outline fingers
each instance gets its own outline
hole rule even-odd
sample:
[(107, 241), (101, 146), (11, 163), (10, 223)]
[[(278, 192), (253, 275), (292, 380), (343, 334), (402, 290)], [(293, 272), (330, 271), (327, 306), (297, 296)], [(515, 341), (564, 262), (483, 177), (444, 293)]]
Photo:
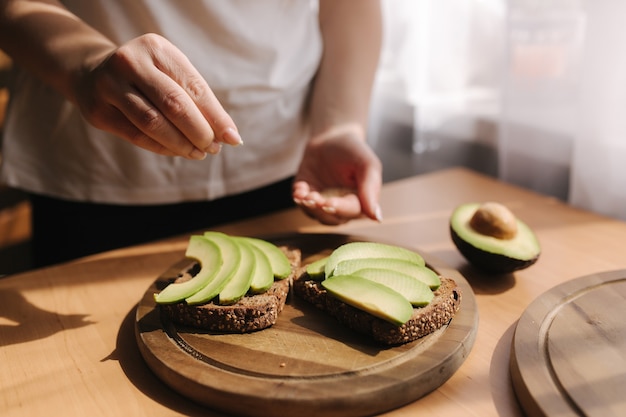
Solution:
[(309, 216), (316, 219), (324, 224), (331, 225), (336, 225), (345, 223), (353, 219), (359, 218), (365, 215), (378, 221), (382, 221), (382, 215), (376, 202), (372, 217), (363, 211), (361, 200), (356, 190), (344, 188), (328, 188), (320, 192), (311, 189), (308, 183), (304, 181), (298, 181), (294, 183), (293, 192), (294, 202)]
[[(185, 55), (173, 46), (164, 59), (156, 63), (158, 68), (169, 78), (175, 82), (170, 91), (176, 96), (177, 86), (181, 87), (185, 94), (182, 98), (183, 103), (189, 98), (192, 103), (191, 121), (194, 126), (196, 122), (202, 128), (203, 122), (208, 123), (212, 129), (207, 138), (202, 141), (203, 131), (190, 131), (187, 137), (194, 138), (197, 133), (198, 143), (193, 142), (199, 148), (213, 140), (235, 146), (242, 144), (242, 140), (232, 119), (222, 106), (205, 80), (190, 62)], [(176, 117), (177, 107), (175, 99), (172, 115)], [(186, 134), (184, 122), (181, 126), (177, 125)], [(159, 95), (158, 91), (152, 93)]]
[(342, 134), (330, 136), (323, 140), (309, 143), (294, 183), (292, 193), (294, 201), (309, 215), (326, 224), (339, 224), (364, 216), (377, 221), (382, 221), (382, 213), (378, 202), (382, 183), (382, 165), (379, 159), (361, 138), (350, 135)]
[(310, 217), (319, 221), (323, 224), (334, 225), (345, 223), (348, 219), (343, 219), (337, 216), (333, 211), (324, 207), (325, 200), (322, 197), (320, 193), (312, 189), (308, 182), (304, 181), (295, 181), (292, 188), (292, 194), (294, 202)]
[(240, 145), (242, 140), (232, 119), (224, 109), (206, 82), (181, 52), (174, 48), (168, 53), (175, 57), (175, 67), (171, 65), (172, 60), (168, 56), (160, 61), (155, 63), (159, 71), (155, 71), (149, 79), (144, 80), (139, 86), (141, 90), (166, 118), (171, 123), (197, 148), (208, 152), (211, 145), (214, 141), (231, 145)]
[(382, 220), (382, 211), (379, 202), (379, 197), (382, 184), (382, 169), (380, 164), (376, 164), (369, 169), (366, 169), (363, 173), (363, 178), (358, 183), (358, 192), (363, 214), (372, 219), (381, 222)]
[[(134, 145), (160, 155), (169, 156), (175, 156), (180, 155), (175, 153), (150, 137), (137, 128), (134, 124), (129, 121), (127, 117), (116, 108), (112, 106), (109, 107), (106, 115), (102, 115), (112, 127), (108, 130), (112, 133), (127, 140)], [(196, 159), (201, 159), (205, 157), (204, 153), (201, 155), (193, 155), (189, 158)]]
[(197, 147), (194, 143), (187, 139), (185, 133), (180, 130), (139, 91), (131, 89), (118, 95), (124, 99), (119, 102), (114, 102), (114, 108), (119, 114), (119, 119), (111, 130), (118, 134), (137, 146), (147, 149), (160, 154), (168, 154), (183, 156), (190, 159), (204, 159), (207, 153), (217, 153), (212, 147), (214, 138), (210, 139), (209, 145), (202, 148)]
[(99, 69), (99, 90), (94, 94), (103, 96), (108, 105), (114, 107), (117, 112), (107, 110), (108, 119), (100, 114), (104, 105), (100, 102), (97, 111), (91, 111), (91, 117), (97, 121), (99, 127), (117, 134), (136, 145), (160, 154), (178, 155), (190, 159), (203, 159), (207, 153), (214, 154), (220, 151), (222, 144), (239, 145), (242, 141), (235, 124), (213, 93), (209, 86), (182, 52), (163, 38), (156, 35), (144, 35), (118, 48)]

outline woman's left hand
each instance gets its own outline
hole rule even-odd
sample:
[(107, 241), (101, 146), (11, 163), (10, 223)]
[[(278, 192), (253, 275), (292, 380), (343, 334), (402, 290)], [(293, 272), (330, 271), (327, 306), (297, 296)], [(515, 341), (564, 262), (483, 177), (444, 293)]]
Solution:
[(365, 140), (363, 131), (358, 125), (345, 125), (333, 128), (311, 139), (306, 149), (293, 185), (293, 199), (303, 210), (308, 215), (326, 225), (338, 225), (363, 216), (379, 221), (383, 220), (378, 200), (382, 183), (382, 164)]

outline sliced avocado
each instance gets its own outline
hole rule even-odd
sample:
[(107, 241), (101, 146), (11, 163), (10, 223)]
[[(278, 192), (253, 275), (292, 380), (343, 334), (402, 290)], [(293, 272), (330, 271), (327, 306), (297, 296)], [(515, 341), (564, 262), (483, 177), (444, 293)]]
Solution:
[(412, 315), (413, 311), (413, 306), (399, 293), (386, 286), (362, 277), (351, 275), (337, 275), (322, 281), (322, 285), (329, 293), (347, 304), (364, 311), (398, 326), (400, 326), (408, 321)]
[(429, 286), (431, 290), (436, 290), (441, 285), (441, 281), (438, 275), (431, 269), (426, 266), (419, 265), (415, 263), (401, 259), (385, 258), (367, 258), (363, 259), (351, 259), (339, 262), (336, 267), (334, 273), (338, 275), (349, 275), (360, 269), (373, 268), (390, 270), (406, 274), (423, 282)]
[[(490, 219), (500, 217), (496, 211), (494, 216), (486, 215), (479, 216), (486, 203), (469, 203), (458, 206), (453, 212), (450, 219), (450, 231), (453, 242), (464, 257), (477, 268), (490, 273), (508, 273), (529, 267), (537, 261), (541, 252), (539, 241), (531, 228), (514, 215), (511, 224), (501, 228), (497, 220)], [(492, 227), (476, 227), (476, 218), (485, 223), (490, 222)], [(507, 228), (506, 233), (496, 233), (495, 230)], [(504, 212), (509, 218), (512, 214)], [(495, 206), (500, 210), (505, 210), (501, 207)]]
[(237, 242), (241, 256), (239, 264), (233, 275), (226, 285), (218, 295), (219, 300), (219, 304), (233, 304), (240, 300), (249, 291), (256, 267), (256, 259), (249, 245)]
[(204, 233), (204, 237), (218, 246), (221, 252), (223, 260), (223, 264), (211, 282), (194, 294), (186, 298), (186, 302), (191, 305), (196, 304), (203, 304), (208, 302), (212, 299), (216, 297), (225, 286), (234, 274), (241, 259), (241, 253), (239, 247), (234, 240), (224, 233), (210, 231)]
[(274, 277), (277, 279), (286, 279), (291, 273), (291, 265), (289, 260), (283, 251), (271, 242), (253, 237), (240, 237), (247, 242), (255, 246), (263, 252), (267, 257), (271, 265)]
[(428, 285), (406, 274), (392, 270), (376, 268), (366, 268), (356, 271), (351, 275), (354, 275), (365, 278), (384, 285), (396, 291), (406, 298), (413, 306), (420, 307), (428, 305), (435, 296)]
[(327, 278), (332, 276), (336, 267), (339, 262), (351, 259), (380, 258), (386, 258), (403, 259), (421, 265), (425, 265), (424, 257), (413, 251), (397, 246), (373, 242), (351, 242), (342, 245), (333, 251), (326, 262), (325, 269), (325, 274)]
[(187, 281), (179, 283), (173, 283), (164, 288), (160, 293), (155, 295), (155, 301), (162, 304), (169, 303), (177, 303), (191, 296), (210, 283), (220, 269), (223, 263), (221, 252), (217, 245), (203, 236), (195, 235), (190, 237), (185, 256), (195, 260), (201, 265), (200, 270), (194, 277)]
[(249, 292), (257, 294), (267, 291), (272, 285), (274, 281), (274, 274), (268, 257), (256, 246), (250, 243), (247, 239), (239, 237), (234, 237), (234, 240), (238, 243), (240, 247), (247, 247), (251, 252), (253, 256), (255, 265), (254, 273), (250, 285)]
[(314, 280), (320, 280), (324, 279), (325, 275), (325, 267), (328, 257), (328, 256), (318, 259), (311, 263), (306, 266), (306, 271), (310, 278)]

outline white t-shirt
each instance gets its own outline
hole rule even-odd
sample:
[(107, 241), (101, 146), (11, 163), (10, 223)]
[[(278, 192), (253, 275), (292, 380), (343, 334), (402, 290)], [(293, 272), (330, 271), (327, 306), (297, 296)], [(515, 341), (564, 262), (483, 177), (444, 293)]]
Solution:
[(70, 10), (119, 44), (145, 33), (159, 33), (181, 49), (205, 78), (237, 125), (244, 142), (240, 147), (224, 146), (220, 154), (198, 161), (155, 155), (89, 125), (77, 109), (58, 94), (28, 74), (19, 75), (6, 118), (1, 179), (4, 183), (30, 191), (73, 200), (125, 204), (153, 204), (212, 199), (248, 190), (286, 178), (296, 172), (306, 139), (305, 107), (310, 84), (321, 59), (322, 44), (319, 29), (316, 2), (300, 0), (228, 1), (202, 0), (71, 0), (63, 2)]

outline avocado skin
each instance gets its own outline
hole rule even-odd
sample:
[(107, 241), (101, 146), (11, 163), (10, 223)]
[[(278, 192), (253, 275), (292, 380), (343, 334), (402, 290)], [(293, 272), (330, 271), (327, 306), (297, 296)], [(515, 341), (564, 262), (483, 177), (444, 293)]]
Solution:
[(499, 254), (491, 253), (480, 249), (472, 245), (459, 237), (452, 227), (450, 227), (450, 232), (453, 243), (465, 258), (473, 265), (477, 268), (485, 272), (493, 274), (504, 274), (527, 268), (532, 265), (538, 260), (539, 256), (529, 259), (518, 259)]

